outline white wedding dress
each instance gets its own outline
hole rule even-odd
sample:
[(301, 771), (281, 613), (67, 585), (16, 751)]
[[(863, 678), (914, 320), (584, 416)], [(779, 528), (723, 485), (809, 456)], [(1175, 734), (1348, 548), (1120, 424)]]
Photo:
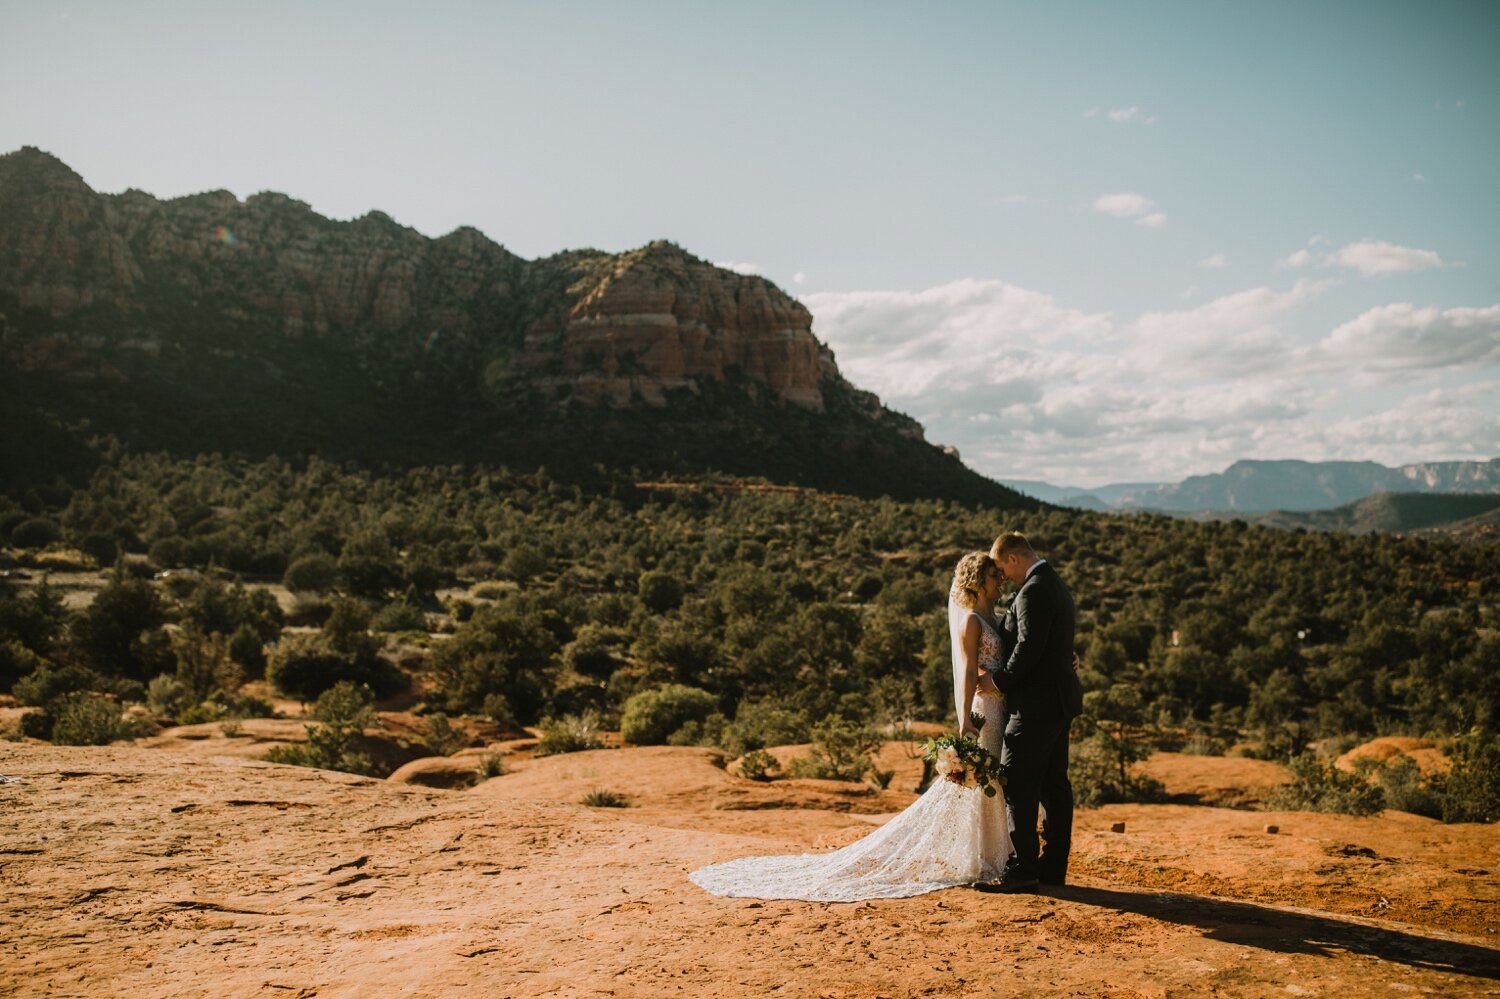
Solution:
[[(905, 897), (1000, 877), (1011, 849), (1002, 790), (990, 798), (977, 788), (964, 787), (938, 777), (917, 801), (864, 838), (830, 853), (742, 858), (701, 868), (689, 875), (693, 882), (711, 893), (724, 896), (845, 902), (874, 898)], [(996, 758), (1000, 757), (1002, 699), (996, 694), (975, 693), (971, 708), (986, 719), (978, 740)], [(971, 611), (949, 602), (949, 622), (954, 651), (955, 703), (963, 697), (963, 666), (958, 637)], [(980, 666), (990, 668), (1000, 660), (1001, 641), (993, 626), (981, 616)], [(959, 711), (960, 726), (967, 718)]]

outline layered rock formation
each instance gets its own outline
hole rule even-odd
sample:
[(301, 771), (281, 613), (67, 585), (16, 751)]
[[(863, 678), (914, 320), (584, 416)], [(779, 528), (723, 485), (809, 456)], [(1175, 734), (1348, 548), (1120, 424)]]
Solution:
[(102, 430), (137, 445), (174, 450), (319, 451), (408, 462), (468, 458), (549, 465), (564, 461), (680, 471), (708, 468), (842, 490), (1016, 501), (1017, 495), (966, 470), (956, 458), (924, 443), (919, 425), (846, 382), (806, 308), (767, 280), (717, 268), (664, 240), (618, 255), (579, 249), (528, 262), (469, 227), (432, 240), (377, 211), (348, 222), (329, 220), (286, 194), (260, 193), (241, 200), (222, 190), (163, 201), (139, 191), (100, 195), (57, 158), (30, 147), (0, 157), (0, 387), (19, 400), (1, 415), (17, 426)]

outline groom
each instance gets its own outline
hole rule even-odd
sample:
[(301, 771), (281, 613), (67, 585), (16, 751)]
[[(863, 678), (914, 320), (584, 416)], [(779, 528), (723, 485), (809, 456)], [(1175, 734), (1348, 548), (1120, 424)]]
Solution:
[[(1075, 607), (1070, 592), (1054, 569), (1038, 556), (1023, 534), (1011, 531), (998, 537), (989, 554), (1007, 580), (1020, 586), (1011, 608), (1016, 643), (1007, 661), (991, 673), (1007, 700), (1001, 759), (1006, 774), (1005, 801), (1013, 852), (1000, 879), (977, 886), (988, 891), (1029, 891), (1041, 884), (1064, 885), (1071, 842), (1073, 799), (1068, 773), (1070, 723), (1082, 710), (1082, 687), (1074, 668)], [(1038, 838), (1037, 824), (1039, 805), (1044, 811), (1045, 851)]]

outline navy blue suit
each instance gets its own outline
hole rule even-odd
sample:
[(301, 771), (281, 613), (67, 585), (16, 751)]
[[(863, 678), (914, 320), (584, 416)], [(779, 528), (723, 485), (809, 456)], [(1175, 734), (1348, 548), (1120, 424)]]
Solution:
[[(1007, 698), (1001, 761), (1006, 773), (1006, 808), (1013, 853), (1007, 868), (1007, 878), (1032, 879), (1061, 885), (1065, 880), (1071, 841), (1073, 798), (1068, 772), (1070, 720), (1082, 712), (1082, 686), (1072, 665), (1076, 610), (1069, 590), (1049, 564), (1036, 566), (1020, 588), (1005, 621), (1004, 630), (1009, 640), (1005, 663), (991, 673), (996, 684)], [(1044, 810), (1045, 853), (1037, 832), (1038, 807)]]

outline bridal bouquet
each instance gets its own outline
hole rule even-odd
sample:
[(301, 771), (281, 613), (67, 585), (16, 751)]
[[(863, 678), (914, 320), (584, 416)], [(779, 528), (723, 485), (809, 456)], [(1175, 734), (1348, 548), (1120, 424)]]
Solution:
[[(994, 797), (997, 786), (1004, 786), (1005, 780), (998, 761), (974, 739), (952, 734), (928, 740), (925, 745), (924, 759), (933, 764), (938, 775), (962, 786), (980, 788), (986, 796)], [(975, 720), (982, 725), (982, 719)]]

